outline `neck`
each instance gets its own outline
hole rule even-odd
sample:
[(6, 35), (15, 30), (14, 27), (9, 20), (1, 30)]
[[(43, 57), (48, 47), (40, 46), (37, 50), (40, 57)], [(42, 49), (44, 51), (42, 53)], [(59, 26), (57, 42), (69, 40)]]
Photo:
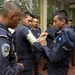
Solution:
[(63, 26), (63, 28), (67, 25), (66, 22)]
[(8, 28), (7, 23), (7, 22), (6, 18), (1, 15), (0, 18), (0, 22)]
[(36, 30), (37, 28), (32, 26), (32, 29)]

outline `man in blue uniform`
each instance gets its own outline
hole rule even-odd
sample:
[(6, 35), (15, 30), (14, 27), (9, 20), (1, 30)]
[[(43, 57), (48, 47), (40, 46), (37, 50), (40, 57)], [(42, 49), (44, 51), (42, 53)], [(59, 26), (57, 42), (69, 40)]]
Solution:
[(39, 22), (38, 17), (34, 16), (31, 26), (31, 30), (33, 34), (36, 38), (40, 38), (39, 37), (41, 33), (41, 30), (38, 26)]
[(19, 60), (17, 61), (24, 63), (22, 64), (26, 64), (24, 69), (24, 73), (21, 74), (24, 75), (32, 75), (32, 60), (33, 58), (31, 46), (33, 43), (37, 41), (36, 39), (31, 32), (31, 30), (29, 29), (32, 22), (34, 16), (29, 12), (25, 12), (23, 15), (22, 20), (22, 24), (17, 28), (16, 33), (16, 50), (18, 54), (19, 58)]
[[(31, 30), (33, 34), (36, 38), (39, 38), (40, 34), (41, 34), (41, 30), (38, 26), (39, 22), (38, 17), (34, 16), (31, 26)], [(34, 69), (34, 74), (37, 75), (41, 75), (38, 70), (38, 66), (41, 55), (41, 53), (39, 53), (36, 51), (34, 51), (36, 50), (32, 48), (33, 56)]]
[[(75, 33), (75, 28), (73, 26), (73, 22), (74, 21), (70, 20), (69, 19), (68, 24), (74, 31)], [(71, 62), (72, 66), (75, 66), (74, 64), (74, 60), (75, 50), (74, 51), (75, 47), (73, 50), (72, 59), (71, 57)]]
[(68, 15), (67, 17), (67, 12), (63, 10), (59, 10), (61, 11), (57, 11), (54, 15), (53, 21), (53, 25), (55, 25), (57, 31), (58, 31), (53, 41), (53, 44), (52, 42), (50, 49), (47, 45), (46, 40), (45, 40), (47, 36), (43, 36), (43, 34), (41, 34), (40, 38), (37, 40), (40, 42), (40, 46), (41, 45), (44, 52), (47, 56), (49, 60), (48, 67), (48, 75), (67, 75), (68, 73), (69, 65), (69, 61), (73, 51), (72, 51), (75, 45), (75, 34), (73, 30), (67, 25)]
[(20, 63), (16, 64), (15, 65), (15, 61), (13, 65), (12, 62), (12, 61), (14, 57), (13, 54), (14, 54), (13, 51), (14, 53), (14, 48), (13, 47), (11, 34), (8, 29), (9, 28), (15, 28), (19, 22), (21, 18), (22, 14), (22, 11), (20, 6), (16, 3), (12, 1), (7, 1), (9, 2), (5, 2), (2, 6), (2, 10), (0, 18), (0, 75), (18, 75), (22, 70), (23, 72), (24, 67), (23, 64)]

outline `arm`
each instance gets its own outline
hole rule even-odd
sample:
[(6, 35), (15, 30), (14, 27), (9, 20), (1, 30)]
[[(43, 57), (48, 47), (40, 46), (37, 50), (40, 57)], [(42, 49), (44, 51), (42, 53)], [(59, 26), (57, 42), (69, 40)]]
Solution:
[(22, 37), (27, 39), (32, 46), (34, 42), (37, 42), (37, 40), (34, 35), (33, 35), (31, 31), (28, 27), (25, 26), (21, 28)]
[(26, 38), (30, 43), (32, 46), (34, 42), (38, 42), (34, 35), (32, 34), (31, 30), (28, 30), (29, 33), (27, 34)]
[(42, 48), (45, 54), (46, 54), (50, 61), (55, 63), (56, 62), (60, 61), (61, 57), (60, 50), (62, 49), (60, 47), (62, 46), (58, 43), (57, 42), (56, 46), (55, 46), (51, 49), (47, 47), (49, 46), (46, 45), (42, 46)]
[(58, 62), (61, 58), (60, 52), (61, 44), (59, 43), (55, 43), (53, 44), (53, 48), (48, 48), (46, 41), (46, 37), (42, 37), (44, 38), (40, 38), (39, 41), (42, 48), (42, 49), (47, 56), (51, 62)]
[[(68, 56), (71, 52), (74, 47), (74, 41), (72, 40), (74, 37), (74, 36), (70, 38), (70, 36), (68, 34), (70, 33), (65, 31), (63, 32), (56, 37), (58, 38), (55, 38), (52, 44), (52, 48), (48, 48), (48, 47), (45, 42), (46, 38), (42, 38), (44, 39), (40, 38), (39, 43), (40, 41), (40, 45), (41, 45), (43, 50), (50, 60), (50, 61), (54, 62), (58, 62), (59, 61), (63, 58), (69, 57)], [(71, 36), (72, 36), (72, 35), (71, 34)]]
[(9, 59), (10, 50), (11, 48), (10, 47), (10, 43), (7, 38), (3, 37), (0, 37), (0, 75), (16, 75), (20, 73), (23, 69), (23, 67), (24, 69), (23, 64), (17, 64), (13, 67), (11, 67)]

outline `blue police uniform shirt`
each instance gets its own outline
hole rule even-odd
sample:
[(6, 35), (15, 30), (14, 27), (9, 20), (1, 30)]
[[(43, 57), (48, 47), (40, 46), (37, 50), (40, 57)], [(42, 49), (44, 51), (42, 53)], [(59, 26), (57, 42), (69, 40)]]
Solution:
[(69, 66), (69, 61), (73, 51), (72, 51), (75, 45), (75, 34), (73, 30), (68, 26), (65, 26), (63, 29), (58, 32), (56, 37), (54, 39), (52, 45), (51, 43), (51, 48), (49, 48), (49, 47), (45, 45), (46, 46), (42, 46), (43, 51), (44, 51), (47, 56), (49, 60), (48, 67), (48, 75), (67, 75)]
[(19, 62), (23, 62), (21, 63), (25, 64), (25, 70), (31, 70), (32, 68), (32, 56), (31, 45), (27, 39), (26, 38), (29, 33), (29, 28), (28, 27), (24, 25), (21, 25), (17, 28), (16, 33), (16, 50), (19, 56)]
[(37, 27), (36, 29), (31, 28), (31, 30), (34, 36), (37, 38), (39, 37), (41, 33), (41, 29)]
[(69, 67), (69, 61), (73, 51), (73, 49), (75, 46), (75, 34), (73, 30), (74, 29), (72, 29), (68, 26), (66, 25), (65, 27), (58, 32), (57, 33), (53, 41), (53, 42), (49, 48), (47, 45), (41, 46), (37, 43), (35, 43), (34, 42), (33, 47), (40, 51), (44, 52), (47, 56), (49, 60), (48, 67), (48, 74), (51, 75), (67, 75)]
[[(0, 22), (0, 75), (17, 75), (21, 70), (22, 69), (20, 65), (16, 65), (15, 62), (13, 66), (12, 67), (12, 62), (11, 62), (13, 59), (11, 52), (12, 54), (12, 40), (11, 42), (12, 38), (11, 40), (11, 35), (7, 28)], [(15, 66), (14, 67), (14, 65), (15, 65)]]
[(54, 39), (56, 31), (56, 28), (54, 27), (49, 27), (46, 31), (48, 34), (46, 41), (47, 39), (47, 45), (49, 48), (52, 43)]

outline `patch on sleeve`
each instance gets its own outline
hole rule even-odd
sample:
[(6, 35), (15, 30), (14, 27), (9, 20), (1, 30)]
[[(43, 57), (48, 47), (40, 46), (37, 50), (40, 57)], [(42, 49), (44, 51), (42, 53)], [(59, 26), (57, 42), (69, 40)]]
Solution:
[(2, 52), (2, 54), (5, 58), (6, 57), (9, 55), (10, 48), (10, 45), (6, 43), (3, 43), (1, 48)]
[(60, 36), (57, 40), (58, 44), (59, 43), (63, 40), (62, 39)]

